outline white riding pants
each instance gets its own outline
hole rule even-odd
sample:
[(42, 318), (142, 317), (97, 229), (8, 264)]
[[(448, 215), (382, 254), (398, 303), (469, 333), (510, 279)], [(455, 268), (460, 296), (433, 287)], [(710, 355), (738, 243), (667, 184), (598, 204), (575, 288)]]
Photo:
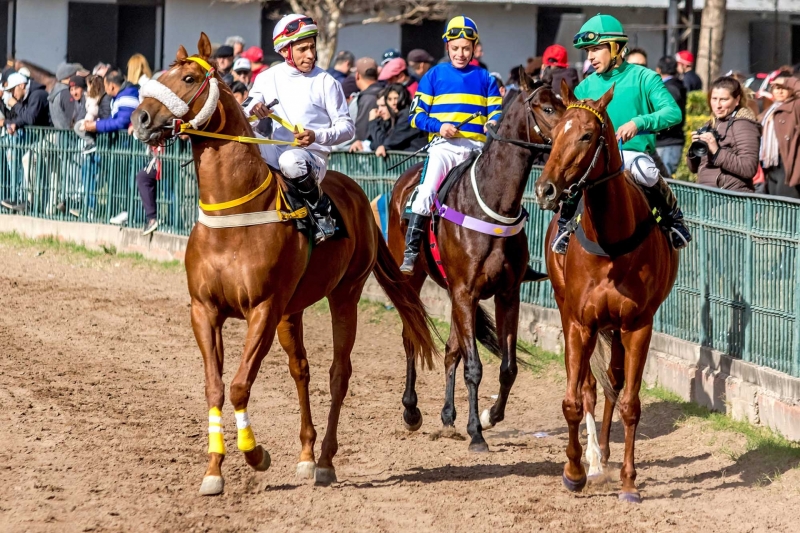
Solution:
[(316, 152), (309, 151), (302, 148), (285, 145), (258, 145), (262, 155), (267, 164), (275, 168), (279, 168), (284, 176), (288, 179), (296, 179), (306, 175), (309, 171), (313, 172), (317, 183), (320, 183), (323, 179), (327, 170), (327, 158)]
[(467, 159), (471, 151), (481, 147), (480, 143), (471, 140), (458, 138), (445, 141), (439, 141), (429, 148), (421, 182), (418, 186), (416, 197), (411, 206), (412, 212), (419, 215), (430, 216), (434, 197), (440, 185), (450, 170)]
[(632, 176), (637, 183), (648, 188), (654, 186), (658, 181), (660, 173), (655, 161), (648, 154), (640, 152), (628, 150), (623, 150), (622, 155), (624, 162), (625, 169), (631, 172)]

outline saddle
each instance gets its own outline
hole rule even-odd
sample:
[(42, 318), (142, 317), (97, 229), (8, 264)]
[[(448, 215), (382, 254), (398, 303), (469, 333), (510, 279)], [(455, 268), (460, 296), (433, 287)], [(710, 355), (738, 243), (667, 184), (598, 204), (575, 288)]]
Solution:
[[(292, 211), (307, 207), (307, 216), (294, 219), (295, 225), (299, 231), (309, 237), (312, 244), (314, 240), (313, 235), (316, 225), (312, 213), (312, 208), (299, 192), (296, 189), (291, 180), (285, 180), (287, 187), (284, 196)], [(327, 241), (348, 238), (349, 234), (344, 223), (340, 212), (336, 204), (331, 197), (322, 192), (323, 195), (329, 199), (331, 206), (331, 216), (335, 222), (336, 228), (334, 235), (326, 240)]]

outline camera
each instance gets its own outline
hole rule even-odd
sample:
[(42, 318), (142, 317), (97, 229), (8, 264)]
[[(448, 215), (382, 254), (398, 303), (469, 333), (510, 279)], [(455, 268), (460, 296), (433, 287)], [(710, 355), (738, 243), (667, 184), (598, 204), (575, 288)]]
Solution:
[[(699, 139), (692, 142), (689, 148), (687, 155), (693, 158), (699, 158), (708, 154), (709, 148), (707, 143)], [(710, 125), (706, 125), (697, 130), (694, 134), (701, 135), (709, 131), (719, 143), (720, 137), (716, 130)]]

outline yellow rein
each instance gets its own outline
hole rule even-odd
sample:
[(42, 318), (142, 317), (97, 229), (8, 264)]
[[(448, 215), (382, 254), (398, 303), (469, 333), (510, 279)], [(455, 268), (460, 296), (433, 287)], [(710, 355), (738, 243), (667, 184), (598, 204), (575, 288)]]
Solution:
[[(249, 144), (297, 145), (297, 141), (284, 141), (222, 134), (202, 131), (191, 128), (189, 123), (183, 123), (180, 127), (181, 133)], [(273, 176), (272, 172), (268, 168), (268, 175), (261, 185), (246, 195), (237, 199), (219, 203), (209, 204), (199, 201), (199, 207), (204, 211), (218, 211), (225, 210), (240, 206), (254, 199), (267, 189), (271, 183)], [(289, 206), (282, 190), (279, 186), (276, 201), (276, 210), (279, 218), (283, 221), (294, 219), (303, 218), (309, 214), (306, 206), (291, 212), (282, 211), (283, 205)], [(272, 113), (271, 118), (290, 131), (297, 132), (304, 132), (303, 126), (294, 125)], [(209, 72), (213, 69), (206, 61), (196, 57), (185, 58), (196, 63)], [(247, 121), (253, 122), (259, 119), (252, 115)]]

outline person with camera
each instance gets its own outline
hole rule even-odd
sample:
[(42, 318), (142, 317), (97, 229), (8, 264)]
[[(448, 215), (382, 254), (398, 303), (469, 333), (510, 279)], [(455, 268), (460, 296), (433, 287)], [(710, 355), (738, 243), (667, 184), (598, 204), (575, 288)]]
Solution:
[(698, 175), (698, 183), (724, 189), (742, 192), (754, 192), (753, 179), (758, 170), (759, 161), (760, 125), (752, 111), (747, 107), (746, 96), (740, 83), (734, 78), (725, 76), (713, 81), (709, 98), (709, 104), (714, 116), (708, 123), (692, 134), (692, 142), (687, 154), (687, 160), (690, 171)]
[(800, 80), (783, 71), (776, 78), (770, 86), (774, 102), (762, 115), (763, 136), (761, 145), (760, 158), (766, 177), (766, 193), (772, 195), (800, 199), (800, 165), (795, 163), (800, 155), (800, 97)]

